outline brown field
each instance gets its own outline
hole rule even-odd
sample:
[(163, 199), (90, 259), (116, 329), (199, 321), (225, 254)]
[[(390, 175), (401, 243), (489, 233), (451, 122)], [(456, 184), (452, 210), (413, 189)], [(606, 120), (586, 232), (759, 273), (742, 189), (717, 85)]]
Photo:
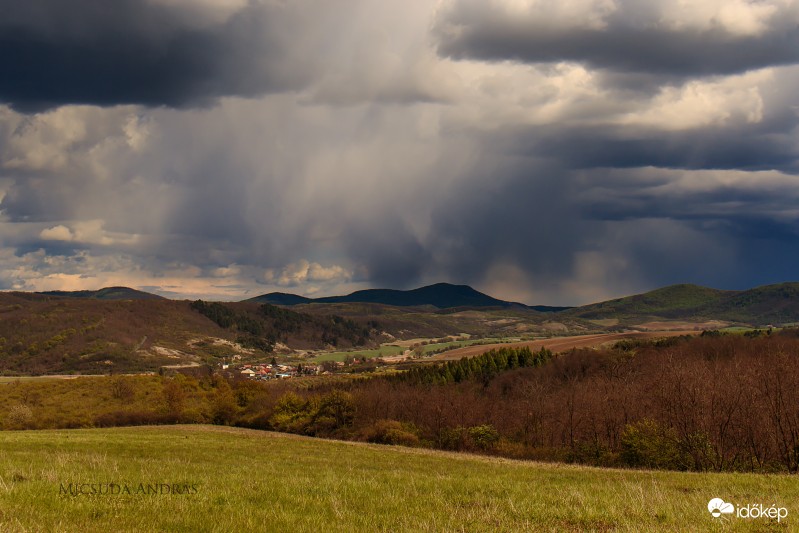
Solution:
[(570, 350), (574, 348), (589, 348), (596, 347), (626, 339), (646, 339), (667, 337), (683, 335), (697, 335), (697, 330), (671, 330), (667, 331), (654, 331), (599, 334), (548, 338), (522, 342), (479, 345), (474, 345), (445, 352), (427, 359), (435, 361), (458, 360), (464, 357), (474, 357), (493, 349), (514, 347), (512, 348), (528, 347), (535, 350), (545, 347), (555, 353)]
[(671, 330), (679, 330), (683, 331), (690, 330), (707, 330), (722, 329), (730, 325), (729, 322), (713, 320), (703, 322), (683, 321), (656, 321), (639, 324), (633, 327), (649, 330), (656, 330), (660, 331)]

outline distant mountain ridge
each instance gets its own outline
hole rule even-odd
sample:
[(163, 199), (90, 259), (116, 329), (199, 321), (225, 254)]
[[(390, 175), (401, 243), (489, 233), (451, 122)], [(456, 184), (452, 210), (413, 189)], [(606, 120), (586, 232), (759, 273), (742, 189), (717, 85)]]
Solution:
[(532, 306), (496, 299), (467, 286), (442, 283), (407, 291), (387, 289), (374, 289), (358, 291), (348, 295), (319, 298), (310, 298), (284, 293), (270, 293), (248, 300), (286, 306), (317, 303), (372, 303), (402, 307), (432, 306), (442, 309), (461, 307), (492, 307), (530, 309), (550, 314), (555, 319), (607, 320), (615, 319), (628, 324), (640, 323), (645, 320), (722, 320), (755, 325), (799, 323), (799, 283), (787, 282), (742, 290), (723, 290), (688, 284), (672, 285), (644, 293), (576, 307)]
[(467, 285), (457, 285), (446, 283), (439, 283), (411, 290), (379, 289), (370, 289), (357, 291), (345, 296), (335, 296), (316, 298), (308, 298), (291, 294), (281, 293), (271, 293), (252, 298), (247, 301), (289, 306), (293, 305), (313, 303), (373, 303), (403, 307), (433, 306), (442, 309), (461, 307), (510, 307), (531, 308), (523, 304), (497, 299), (480, 292)]
[(126, 287), (114, 286), (116, 287), (108, 287), (97, 290), (65, 291), (47, 291), (35, 293), (47, 296), (74, 298), (79, 298), (101, 300), (164, 300), (164, 297), (154, 294)]
[[(310, 298), (288, 293), (276, 292), (255, 297), (244, 301), (284, 306), (307, 304), (363, 303), (412, 308), (430, 306), (438, 309), (471, 308), (529, 309), (548, 314), (554, 320), (574, 319), (592, 321), (614, 319), (623, 324), (636, 324), (648, 320), (719, 320), (755, 325), (799, 323), (799, 282), (786, 282), (742, 290), (722, 290), (689, 284), (672, 285), (648, 292), (577, 307), (531, 306), (494, 298), (465, 285), (440, 283), (411, 290), (369, 289), (354, 292), (348, 295)], [(166, 300), (161, 296), (125, 287), (108, 287), (97, 290), (71, 291), (50, 291), (35, 293), (18, 293), (39, 297), (51, 297), (102, 300)]]

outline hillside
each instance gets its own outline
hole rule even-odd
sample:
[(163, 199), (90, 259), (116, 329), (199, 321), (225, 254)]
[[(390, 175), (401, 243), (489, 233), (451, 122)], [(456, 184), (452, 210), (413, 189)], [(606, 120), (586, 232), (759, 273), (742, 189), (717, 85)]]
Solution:
[(348, 347), (370, 342), (368, 328), (351, 320), (332, 316), (314, 316), (256, 304), (213, 304), (214, 309), (228, 312), (223, 320), (213, 320), (196, 309), (187, 301), (174, 301), (161, 298), (145, 299), (106, 300), (89, 297), (67, 297), (28, 293), (0, 293), (0, 374), (93, 373), (156, 371), (163, 365), (199, 365), (237, 354), (247, 355), (269, 352), (278, 341), (293, 347), (320, 349), (330, 345)]
[[(709, 497), (720, 496), (733, 503), (754, 502), (787, 506), (790, 514), (776, 529), (791, 529), (795, 524), (799, 486), (791, 476), (662, 472), (606, 469), (499, 460), (469, 455), (322, 440), (226, 427), (180, 426), (76, 430), (0, 432), (0, 477), (5, 488), (0, 493), (0, 528), (4, 531), (206, 531), (217, 526), (227, 531), (624, 531), (746, 531), (767, 528), (766, 521), (735, 518), (719, 523), (707, 510)], [(76, 484), (94, 484), (98, 492), (126, 488), (132, 494), (81, 494)]]
[(799, 322), (799, 283), (783, 283), (754, 288), (749, 290), (729, 293), (721, 300), (708, 305), (703, 311), (705, 315), (710, 316), (714, 315), (727, 320), (743, 322), (759, 325), (770, 324), (782, 324)]
[(357, 291), (345, 296), (334, 296), (311, 299), (284, 293), (270, 293), (247, 300), (278, 305), (293, 305), (304, 303), (374, 303), (403, 307), (413, 307), (432, 306), (442, 309), (461, 307), (508, 307), (512, 306), (527, 307), (520, 304), (496, 299), (480, 292), (466, 285), (456, 285), (445, 283), (436, 284), (406, 291), (390, 289), (372, 289)]
[[(403, 339), (440, 337), (465, 333), (481, 337), (489, 336), (514, 337), (521, 335), (546, 334), (553, 326), (546, 321), (552, 316), (522, 307), (455, 308), (441, 309), (432, 306), (416, 307), (403, 307), (372, 303), (359, 303), (320, 303), (302, 304), (289, 308), (311, 314), (334, 314), (362, 321), (373, 320), (380, 324), (380, 329), (392, 337)], [(566, 319), (570, 327), (581, 328), (584, 320)], [(558, 330), (567, 329), (566, 325), (560, 325)]]
[(799, 283), (782, 283), (741, 291), (727, 291), (686, 284), (670, 286), (645, 293), (574, 308), (558, 313), (559, 317), (577, 318), (587, 320), (602, 320), (615, 319), (624, 324), (635, 324), (657, 319), (674, 320), (721, 320), (757, 326), (790, 324), (799, 321)]
[(164, 299), (118, 300), (98, 300), (86, 298), (65, 298), (23, 293), (1, 293), (0, 298), (0, 372), (32, 374), (53, 373), (100, 373), (156, 370), (162, 365), (199, 362), (198, 354), (190, 353), (188, 344), (192, 339), (207, 337), (229, 339), (233, 337), (206, 318), (191, 310), (187, 302), (177, 302)]
[(562, 314), (591, 320), (596, 319), (617, 318), (621, 319), (655, 317), (676, 319), (693, 317), (701, 314), (702, 310), (723, 300), (725, 291), (688, 284), (679, 284), (658, 289), (645, 293), (583, 306), (567, 310)]

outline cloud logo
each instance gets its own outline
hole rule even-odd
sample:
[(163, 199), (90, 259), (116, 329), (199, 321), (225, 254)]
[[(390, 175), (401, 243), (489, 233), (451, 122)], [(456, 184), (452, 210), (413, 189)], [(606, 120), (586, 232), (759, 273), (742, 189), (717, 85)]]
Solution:
[(723, 514), (732, 514), (734, 511), (734, 504), (724, 502), (721, 498), (714, 498), (709, 501), (708, 506), (709, 511), (713, 517), (718, 518)]

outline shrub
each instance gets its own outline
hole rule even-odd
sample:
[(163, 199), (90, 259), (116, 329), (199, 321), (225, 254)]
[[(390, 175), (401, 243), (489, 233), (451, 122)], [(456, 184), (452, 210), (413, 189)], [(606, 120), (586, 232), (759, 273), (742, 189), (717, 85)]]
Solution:
[(112, 379), (110, 387), (111, 387), (111, 393), (113, 398), (124, 402), (129, 402), (135, 397), (135, 390), (133, 385), (129, 379), (121, 376), (117, 376)]
[(576, 443), (573, 449), (568, 452), (567, 457), (567, 461), (593, 465), (596, 466), (612, 466), (617, 464), (618, 458), (606, 445), (601, 442), (592, 440), (580, 441)]
[(419, 446), (419, 439), (417, 435), (417, 429), (411, 424), (404, 424), (398, 421), (392, 420), (379, 420), (364, 431), (365, 440), (372, 443), (393, 445), (414, 446)]
[(355, 403), (351, 394), (337, 389), (335, 389), (321, 398), (318, 411), (314, 414), (314, 418), (330, 418), (334, 423), (336, 428), (339, 428), (351, 425), (355, 415)]
[(621, 436), (620, 442), (621, 446), (620, 458), (625, 465), (635, 467), (665, 469), (686, 470), (690, 460), (681, 449), (680, 443), (674, 431), (670, 428), (664, 428), (655, 421), (650, 419), (644, 419), (635, 423), (627, 425)]
[(199, 424), (205, 424), (209, 423), (214, 419), (209, 414), (199, 409), (194, 408), (190, 408), (183, 411), (180, 417), (180, 423)]
[(468, 434), (472, 442), (477, 449), (484, 451), (488, 451), (494, 449), (500, 438), (498, 431), (492, 425), (481, 425), (468, 428)]
[(439, 432), (437, 440), (437, 447), (447, 450), (454, 450), (458, 451), (467, 449), (467, 433), (465, 428), (459, 426), (454, 428), (444, 428)]
[(218, 388), (214, 395), (213, 404), (213, 423), (221, 425), (229, 425), (233, 423), (237, 416), (240, 410), (237, 404), (234, 396), (229, 386), (226, 388)]
[(270, 425), (277, 431), (305, 434), (311, 422), (311, 417), (309, 412), (311, 408), (310, 402), (304, 400), (299, 396), (292, 392), (286, 392), (277, 402), (269, 421)]
[(451, 450), (471, 450), (490, 451), (494, 450), (499, 441), (500, 436), (497, 430), (493, 426), (487, 424), (465, 428), (460, 426), (453, 428), (445, 428), (439, 433), (438, 440), (438, 447)]
[(14, 404), (7, 410), (6, 419), (7, 424), (10, 429), (33, 429), (33, 410), (27, 405), (23, 404)]

